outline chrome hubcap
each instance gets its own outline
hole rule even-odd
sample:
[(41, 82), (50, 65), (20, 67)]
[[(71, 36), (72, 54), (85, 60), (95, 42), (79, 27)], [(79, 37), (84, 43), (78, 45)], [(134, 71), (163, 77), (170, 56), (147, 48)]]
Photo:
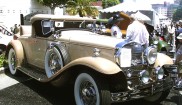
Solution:
[(49, 60), (49, 65), (51, 69), (51, 73), (54, 74), (60, 69), (61, 69), (61, 65), (59, 57), (58, 58), (57, 54), (53, 53), (51, 53)]
[(13, 53), (12, 52), (11, 61), (10, 60), (13, 71), (15, 68), (16, 63), (15, 58), (15, 54)]
[(96, 92), (94, 86), (92, 85), (93, 84), (88, 81), (85, 81), (81, 84), (80, 89), (80, 97), (83, 104), (84, 105), (96, 105)]

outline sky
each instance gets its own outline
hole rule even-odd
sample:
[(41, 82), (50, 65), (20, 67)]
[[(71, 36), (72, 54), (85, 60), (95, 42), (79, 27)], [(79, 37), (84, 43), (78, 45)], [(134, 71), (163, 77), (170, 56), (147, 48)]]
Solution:
[(165, 1), (170, 3), (174, 3), (174, 0), (123, 0), (126, 1), (131, 1), (142, 2), (146, 2), (152, 4), (163, 4)]
[(174, 3), (174, 0), (149, 0), (151, 4), (157, 3), (161, 4), (162, 2), (162, 5), (165, 1), (170, 3)]

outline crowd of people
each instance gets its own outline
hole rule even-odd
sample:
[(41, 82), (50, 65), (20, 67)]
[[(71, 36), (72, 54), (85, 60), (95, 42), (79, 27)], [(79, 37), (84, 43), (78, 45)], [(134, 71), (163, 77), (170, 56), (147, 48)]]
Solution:
[[(156, 27), (156, 30), (154, 27), (155, 34), (157, 34), (157, 37), (160, 37), (166, 42), (173, 48), (175, 47), (175, 49), (171, 49), (176, 53), (176, 62), (179, 62), (179, 60), (182, 60), (182, 21), (177, 21), (179, 22), (172, 22), (169, 24), (164, 24), (164, 23), (159, 26)], [(144, 46), (148, 46), (149, 44), (149, 38), (150, 34), (145, 25), (143, 21), (139, 18), (131, 15), (131, 22), (128, 26), (126, 32), (125, 42), (126, 41), (132, 41), (140, 43)], [(108, 22), (112, 23), (111, 32), (111, 36), (114, 37), (118, 38), (122, 38), (122, 34), (120, 30), (119, 26), (118, 26), (123, 19), (121, 18), (119, 14), (116, 14), (108, 20), (110, 21)]]

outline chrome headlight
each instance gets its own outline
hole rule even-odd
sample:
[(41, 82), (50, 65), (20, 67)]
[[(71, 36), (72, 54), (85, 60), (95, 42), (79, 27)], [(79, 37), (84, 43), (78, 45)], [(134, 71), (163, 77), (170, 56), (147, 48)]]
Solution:
[(147, 84), (149, 80), (150, 76), (149, 78), (149, 72), (145, 70), (143, 70), (139, 73), (140, 79), (144, 84)]
[(157, 67), (156, 70), (156, 75), (158, 80), (159, 80), (163, 79), (164, 75), (164, 71), (162, 67)]
[(148, 63), (150, 64), (154, 64), (156, 60), (157, 56), (157, 49), (153, 47), (148, 47), (145, 51), (145, 55), (147, 58)]

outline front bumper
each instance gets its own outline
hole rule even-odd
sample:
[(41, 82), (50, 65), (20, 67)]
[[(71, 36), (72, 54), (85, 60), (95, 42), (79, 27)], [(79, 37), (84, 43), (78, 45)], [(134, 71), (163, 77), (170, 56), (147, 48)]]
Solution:
[(172, 88), (173, 84), (174, 83), (170, 80), (171, 81), (163, 80), (157, 83), (156, 82), (154, 83), (149, 83), (151, 84), (137, 86), (133, 89), (128, 89), (128, 91), (121, 92), (115, 93), (111, 93), (111, 99), (112, 103), (121, 102), (132, 100), (146, 97), (151, 96), (158, 93)]

